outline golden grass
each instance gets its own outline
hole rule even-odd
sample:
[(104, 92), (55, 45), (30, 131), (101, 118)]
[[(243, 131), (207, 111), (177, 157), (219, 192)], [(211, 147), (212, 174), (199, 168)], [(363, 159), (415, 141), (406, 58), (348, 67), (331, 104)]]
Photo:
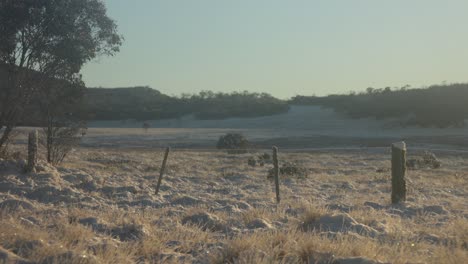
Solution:
[[(389, 165), (386, 154), (318, 153), (281, 153), (281, 159), (295, 162), (316, 172), (305, 178), (282, 178), (282, 200), (280, 205), (274, 204), (274, 186), (266, 177), (269, 167), (251, 167), (247, 165), (248, 156), (257, 154), (230, 155), (217, 152), (172, 152), (160, 194), (155, 197), (153, 187), (163, 153), (144, 150), (113, 151), (82, 149), (73, 154), (62, 168), (91, 175), (99, 188), (84, 194), (100, 202), (99, 206), (88, 208), (78, 205), (34, 203), (38, 207), (31, 211), (23, 210), (13, 211), (5, 209), (0, 210), (0, 246), (29, 260), (44, 260), (62, 253), (75, 252), (70, 262), (83, 263), (83, 257), (101, 263), (159, 263), (189, 263), (193, 260), (209, 263), (303, 263), (328, 260), (334, 257), (351, 257), (358, 256), (390, 263), (462, 263), (468, 260), (468, 228), (466, 196), (468, 188), (467, 175), (462, 169), (468, 168), (468, 160), (456, 157), (443, 157), (443, 163), (451, 165), (438, 170), (425, 169), (407, 172), (412, 184), (407, 208), (440, 205), (450, 213), (444, 215), (421, 211), (409, 216), (390, 213), (389, 175), (375, 170)], [(347, 213), (359, 223), (380, 231), (383, 236), (371, 237), (354, 233), (345, 233), (328, 236), (318, 231), (303, 232), (300, 227), (302, 223), (313, 223), (322, 216), (342, 212), (328, 207), (335, 204), (349, 206)], [(181, 225), (181, 218), (198, 212), (209, 212), (234, 229), (229, 233), (204, 231), (197, 226)], [(100, 188), (106, 186), (132, 186), (138, 190), (125, 198), (104, 194)], [(140, 238), (121, 241), (110, 231), (116, 228), (145, 230)], [(80, 218), (94, 217), (107, 227), (107, 231), (100, 232), (79, 223)], [(275, 226), (271, 229), (247, 229), (248, 224), (256, 219), (264, 219)], [(191, 196), (202, 202), (195, 205), (174, 205), (170, 202), (183, 196)], [(149, 200), (160, 207), (155, 208), (118, 204), (141, 199)], [(111, 161), (120, 160), (124, 162), (107, 165), (92, 161), (96, 157)], [(378, 203), (386, 209), (371, 209), (363, 205), (367, 201)], [(31, 216), (39, 221), (37, 225), (20, 220)], [(61, 187), (76, 188), (60, 178)], [(40, 247), (26, 248), (32, 241), (39, 241)], [(232, 206), (233, 211), (222, 211), (225, 205)], [(242, 181), (237, 179), (237, 175), (246, 175)], [(251, 207), (245, 207), (241, 202), (248, 203)], [(364, 161), (365, 165), (353, 164)], [(434, 238), (432, 243), (427, 237)]]

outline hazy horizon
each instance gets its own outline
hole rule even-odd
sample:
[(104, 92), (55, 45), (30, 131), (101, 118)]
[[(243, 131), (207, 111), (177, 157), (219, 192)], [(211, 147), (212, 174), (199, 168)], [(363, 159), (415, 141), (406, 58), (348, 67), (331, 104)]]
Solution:
[(87, 65), (82, 72), (88, 87), (112, 87), (149, 86), (167, 94), (196, 93), (202, 90), (209, 90), (226, 92), (246, 90), (254, 92), (267, 92), (279, 98), (288, 98), (298, 94), (305, 95), (323, 95), (335, 93), (345, 93), (351, 90), (362, 91), (369, 87), (400, 87), (406, 85), (418, 87), (446, 82), (467, 82), (466, 71), (468, 67), (468, 40), (467, 17), (468, 1), (394, 1), (388, 2), (360, 0), (346, 2), (338, 1), (237, 1), (233, 2), (209, 0), (192, 2), (141, 0), (137, 2), (122, 0), (105, 0), (109, 16), (115, 19), (125, 40), (120, 53), (111, 58), (104, 57)]

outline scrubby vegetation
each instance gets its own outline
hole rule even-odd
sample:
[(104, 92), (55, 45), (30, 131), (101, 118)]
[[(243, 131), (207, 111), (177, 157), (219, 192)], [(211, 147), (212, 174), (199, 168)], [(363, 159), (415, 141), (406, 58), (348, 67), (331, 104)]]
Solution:
[(146, 87), (135, 87), (131, 88), (117, 88), (113, 89), (99, 88), (91, 88), (87, 89), (85, 96), (86, 105), (90, 115), (90, 119), (99, 120), (117, 120), (132, 119), (143, 120), (169, 118), (180, 116), (177, 112), (181, 110), (177, 108), (178, 100), (169, 96), (163, 94), (156, 90)]
[(217, 146), (215, 146), (219, 149), (238, 150), (245, 150), (248, 146), (249, 142), (248, 141), (242, 134), (236, 133), (229, 133), (223, 136), (222, 136), (218, 139)]
[(399, 118), (401, 126), (414, 125), (425, 127), (459, 127), (464, 126), (464, 119), (468, 119), (468, 84), (452, 84), (450, 85), (436, 85), (423, 89), (408, 89), (408, 87), (403, 87), (399, 89), (392, 89), (388, 87), (384, 89), (378, 89), (368, 88), (365, 92), (357, 94), (353, 93), (346, 95), (331, 95), (326, 97), (304, 96), (297, 96), (291, 99), (290, 104), (313, 105), (319, 105), (333, 109), (338, 112), (349, 116), (353, 118), (367, 118), (369, 117), (378, 119), (395, 118)]
[(182, 102), (188, 106), (190, 110), (198, 119), (220, 119), (234, 117), (248, 117), (265, 116), (287, 112), (289, 109), (287, 102), (278, 99), (266, 93), (251, 93), (246, 91), (229, 93), (214, 93), (209, 91), (205, 91), (198, 94), (199, 95), (185, 96), (181, 98)]
[(151, 88), (147, 87), (119, 88), (110, 89), (98, 88), (89, 88), (86, 95), (87, 106), (91, 114), (90, 118), (96, 120), (120, 120), (125, 119), (148, 120), (171, 118), (178, 118), (183, 116), (192, 114), (199, 119), (221, 119), (235, 117), (251, 117), (271, 115), (287, 112), (289, 108), (287, 102), (277, 99), (270, 95), (265, 93), (234, 92), (228, 93), (205, 91), (192, 95), (183, 95), (179, 97), (171, 97)]

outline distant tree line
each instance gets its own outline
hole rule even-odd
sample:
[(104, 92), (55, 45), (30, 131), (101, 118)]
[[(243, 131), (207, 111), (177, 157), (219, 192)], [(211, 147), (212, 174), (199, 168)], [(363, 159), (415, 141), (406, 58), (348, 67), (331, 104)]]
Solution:
[(134, 87), (130, 88), (87, 88), (84, 99), (88, 115), (88, 119), (93, 120), (123, 120), (127, 119), (146, 120), (177, 117), (177, 107), (176, 109), (177, 99), (166, 95), (148, 87)]
[(378, 119), (397, 118), (400, 122), (400, 126), (406, 126), (413, 125), (425, 127), (460, 127), (464, 126), (464, 120), (468, 118), (468, 84), (452, 84), (448, 85), (436, 85), (421, 89), (411, 89), (407, 86), (395, 89), (388, 87), (380, 89), (368, 88), (365, 92), (359, 93), (352, 92), (346, 95), (330, 95), (325, 97), (307, 96), (296, 96), (290, 100), (290, 104), (307, 105), (319, 105), (327, 108), (331, 108), (338, 112), (353, 118), (374, 118)]
[(199, 119), (221, 119), (235, 117), (253, 117), (271, 115), (287, 112), (289, 108), (287, 102), (276, 98), (268, 94), (264, 93), (236, 92), (228, 93), (205, 91), (193, 95), (185, 94), (178, 97), (173, 97), (163, 94), (156, 90), (146, 87), (135, 87), (131, 88), (115, 88), (111, 89), (101, 88), (91, 88), (87, 89), (85, 97), (86, 106), (90, 119), (97, 120), (122, 120), (127, 119), (146, 120), (172, 118), (179, 118), (183, 116), (192, 114)]
[(266, 93), (253, 93), (245, 91), (241, 92), (224, 93), (220, 92), (216, 93), (209, 91), (203, 91), (198, 94), (192, 95), (183, 95), (179, 100), (186, 110), (194, 114), (197, 119), (221, 119), (235, 117), (253, 117), (273, 115), (287, 112), (289, 109), (287, 102), (276, 98)]

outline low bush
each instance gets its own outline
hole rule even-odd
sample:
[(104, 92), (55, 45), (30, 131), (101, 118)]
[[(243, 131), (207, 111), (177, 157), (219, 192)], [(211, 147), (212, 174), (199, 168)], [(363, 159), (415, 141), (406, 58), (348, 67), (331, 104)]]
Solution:
[[(308, 169), (291, 162), (286, 162), (279, 168), (280, 176), (291, 176), (306, 177), (308, 174)], [(268, 178), (273, 178), (274, 176), (274, 168), (271, 168), (268, 172)]]
[(236, 150), (236, 152), (239, 150), (246, 150), (248, 146), (249, 142), (248, 141), (242, 134), (236, 133), (229, 133), (225, 135), (220, 137), (217, 143), (217, 148), (219, 149)]

